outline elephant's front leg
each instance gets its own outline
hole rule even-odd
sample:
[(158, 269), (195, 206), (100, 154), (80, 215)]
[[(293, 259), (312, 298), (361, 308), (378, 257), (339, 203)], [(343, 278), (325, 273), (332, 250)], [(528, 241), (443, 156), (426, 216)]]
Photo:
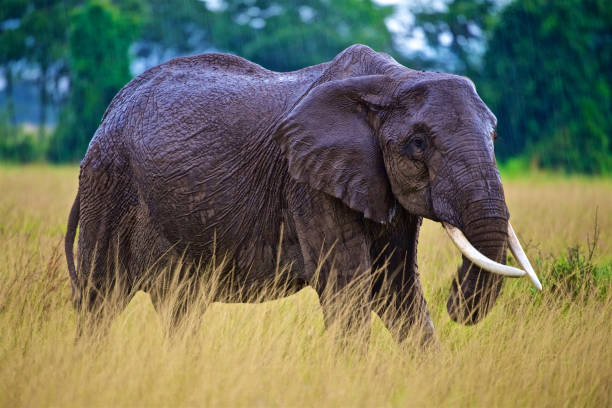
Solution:
[(327, 328), (337, 325), (340, 336), (369, 335), (371, 307), (371, 266), (368, 237), (364, 230), (363, 216), (359, 213), (351, 210), (336, 199), (317, 193), (316, 197), (300, 207), (294, 214), (294, 218), (304, 261), (304, 271), (309, 282), (315, 289), (319, 296)]
[(419, 276), (416, 269), (407, 273), (403, 265), (398, 267), (392, 260), (387, 267), (387, 271), (381, 271), (376, 276), (373, 286), (373, 295), (374, 309), (394, 336), (397, 342), (401, 343), (411, 336), (420, 344), (425, 345), (436, 341), (433, 323), (430, 316), (419, 280)]
[(375, 261), (373, 268), (373, 300), (375, 310), (387, 327), (393, 334), (397, 342), (401, 343), (412, 334), (422, 344), (435, 343), (435, 334), (420, 282), (417, 266), (417, 247), (418, 235), (421, 223), (421, 219), (400, 209), (391, 224), (386, 226), (374, 226), (370, 255)]

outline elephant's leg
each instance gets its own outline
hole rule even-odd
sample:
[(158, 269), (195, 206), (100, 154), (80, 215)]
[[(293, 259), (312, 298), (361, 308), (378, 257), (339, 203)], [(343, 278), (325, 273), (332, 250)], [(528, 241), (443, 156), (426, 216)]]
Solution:
[(113, 321), (125, 308), (133, 296), (133, 292), (124, 288), (120, 289), (117, 284), (110, 288), (108, 283), (96, 283), (92, 282), (78, 294), (79, 299), (75, 304), (75, 308), (77, 315), (77, 338), (90, 335), (105, 336)]
[(429, 314), (421, 286), (417, 266), (417, 245), (421, 219), (400, 210), (391, 224), (385, 227), (373, 226), (373, 237), (370, 251), (371, 257), (375, 260), (374, 267), (374, 279), (372, 292), (375, 310), (392, 333), (399, 344), (412, 334), (423, 344), (435, 341), (434, 326)]
[(391, 332), (399, 344), (411, 336), (423, 345), (435, 341), (435, 334), (434, 329), (419, 280), (419, 276), (416, 270), (408, 272), (401, 266), (394, 268), (391, 261), (388, 270), (393, 272), (388, 274), (383, 271), (376, 277), (373, 287), (374, 309)]
[(78, 286), (74, 296), (73, 302), (78, 315), (78, 332), (82, 333), (91, 332), (98, 327), (104, 330), (116, 315), (121, 312), (133, 294), (134, 281), (127, 268), (131, 256), (129, 246), (131, 230), (129, 226), (134, 209), (134, 200), (129, 184), (121, 172), (109, 170), (96, 170), (87, 165), (82, 168), (80, 179), (80, 213), (77, 264), (77, 274)]
[(142, 289), (148, 293), (155, 308), (161, 318), (165, 331), (169, 334), (175, 331), (177, 327), (183, 324), (185, 317), (198, 300), (198, 282), (194, 277), (197, 272), (197, 266), (190, 261), (186, 260), (186, 254), (178, 251), (165, 237), (163, 233), (151, 217), (146, 205), (140, 199), (140, 203), (135, 209), (129, 222), (124, 223), (131, 229), (129, 245), (128, 271), (133, 280), (133, 286), (135, 290)]
[[(79, 238), (79, 252), (85, 252), (83, 255), (79, 254), (80, 264), (78, 289), (74, 294), (73, 302), (77, 316), (77, 335), (91, 334), (96, 332), (102, 334), (106, 332), (114, 318), (124, 309), (134, 293), (132, 282), (126, 275), (125, 266), (122, 261), (121, 251), (123, 246), (119, 238), (109, 243), (102, 243), (98, 245), (90, 240), (89, 224), (81, 227), (81, 234)], [(111, 232), (104, 231), (102, 236), (114, 236)], [(84, 246), (84, 251), (80, 250)]]
[(327, 328), (338, 324), (339, 334), (352, 336), (358, 333), (369, 337), (371, 305), (370, 300), (371, 291), (369, 245), (363, 226), (362, 215), (349, 209), (337, 200), (321, 194), (312, 201), (303, 205), (293, 214), (302, 252), (307, 280), (318, 292)]

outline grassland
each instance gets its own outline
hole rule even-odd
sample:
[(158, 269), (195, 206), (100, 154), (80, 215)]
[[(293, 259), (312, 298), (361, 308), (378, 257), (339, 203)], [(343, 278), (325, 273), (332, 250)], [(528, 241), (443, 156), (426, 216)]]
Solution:
[(492, 313), (480, 324), (470, 328), (452, 323), (445, 312), (447, 289), (460, 257), (438, 225), (426, 221), (421, 234), (419, 250), (420, 273), (439, 339), (439, 347), (423, 352), (407, 344), (396, 345), (378, 319), (374, 319), (368, 353), (355, 353), (339, 348), (324, 329), (316, 294), (308, 288), (286, 299), (257, 305), (213, 304), (201, 318), (192, 317), (193, 330), (169, 340), (164, 337), (161, 323), (146, 294), (139, 292), (119, 318), (115, 319), (107, 336), (74, 343), (75, 317), (69, 300), (70, 292), (62, 246), (65, 221), (77, 187), (77, 168), (40, 166), (22, 167), (0, 166), (0, 407), (33, 406), (465, 406), (612, 406), (612, 289), (603, 266), (600, 270), (605, 278), (579, 277), (579, 284), (567, 288), (557, 285), (563, 274), (575, 276), (593, 270), (563, 258), (569, 247), (593, 241), (596, 212), (599, 230), (598, 246), (591, 263), (602, 266), (612, 262), (612, 181), (544, 175), (513, 177), (504, 181), (512, 222), (543, 280), (544, 291), (537, 295), (525, 280), (508, 280)]

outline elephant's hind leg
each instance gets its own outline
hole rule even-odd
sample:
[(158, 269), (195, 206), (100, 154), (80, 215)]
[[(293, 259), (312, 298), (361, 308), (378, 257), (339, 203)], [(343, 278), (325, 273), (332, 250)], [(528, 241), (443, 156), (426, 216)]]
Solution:
[(85, 161), (81, 170), (79, 188), (80, 200), (80, 225), (78, 241), (77, 271), (78, 289), (73, 300), (78, 314), (79, 332), (91, 331), (95, 328), (108, 326), (113, 317), (121, 312), (133, 294), (134, 278), (129, 271), (128, 266), (132, 257), (129, 247), (132, 230), (129, 223), (134, 214), (136, 201), (124, 169), (96, 167)]
[(187, 316), (191, 316), (191, 309), (200, 304), (198, 274), (199, 270), (198, 265), (187, 259), (187, 254), (180, 251), (166, 239), (164, 235), (152, 220), (146, 206), (141, 202), (134, 219), (130, 247), (131, 258), (129, 268), (132, 274), (138, 277), (138, 281), (134, 283), (137, 288), (145, 291), (150, 295), (153, 305), (160, 316), (166, 331), (169, 334), (184, 325)]

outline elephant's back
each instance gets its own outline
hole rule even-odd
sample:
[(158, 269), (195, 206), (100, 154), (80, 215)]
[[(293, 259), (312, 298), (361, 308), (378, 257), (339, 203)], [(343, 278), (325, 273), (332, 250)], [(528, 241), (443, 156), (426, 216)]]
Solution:
[(148, 72), (141, 78), (136, 78), (132, 92), (129, 85), (124, 95), (118, 95), (109, 108), (112, 112), (104, 116), (114, 117), (124, 130), (121, 138), (133, 155), (151, 157), (156, 156), (166, 162), (170, 160), (184, 161), (197, 151), (204, 149), (221, 153), (237, 149), (250, 140), (264, 135), (278, 118), (293, 106), (299, 96), (307, 91), (310, 79), (300, 72), (283, 74), (270, 71), (239, 57), (223, 54), (205, 54), (200, 56), (174, 59)]
[(301, 87), (294, 77), (280, 79), (278, 74), (237, 57), (220, 54), (206, 54), (201, 56), (173, 60), (162, 66), (126, 103), (127, 107), (122, 109), (127, 115), (120, 137), (140, 183), (146, 186), (151, 179), (157, 179), (164, 183), (181, 183), (186, 190), (195, 191), (200, 187), (219, 188), (216, 184), (242, 176), (253, 161), (259, 161), (252, 151), (266, 148), (278, 150), (271, 139), (270, 129), (291, 105), (293, 96)]
[(285, 74), (274, 73), (241, 59), (216, 54), (175, 60), (147, 72), (118, 96), (105, 116), (101, 137), (116, 139), (114, 146), (125, 153), (140, 201), (169, 242), (185, 245), (197, 252), (204, 251), (216, 237), (218, 248), (235, 251), (242, 242), (252, 244), (259, 241), (259, 248), (277, 248), (280, 221), (274, 218), (280, 213), (284, 179), (288, 176), (279, 149), (268, 133), (272, 125), (294, 102), (297, 96), (306, 92), (310, 74), (301, 72)]

